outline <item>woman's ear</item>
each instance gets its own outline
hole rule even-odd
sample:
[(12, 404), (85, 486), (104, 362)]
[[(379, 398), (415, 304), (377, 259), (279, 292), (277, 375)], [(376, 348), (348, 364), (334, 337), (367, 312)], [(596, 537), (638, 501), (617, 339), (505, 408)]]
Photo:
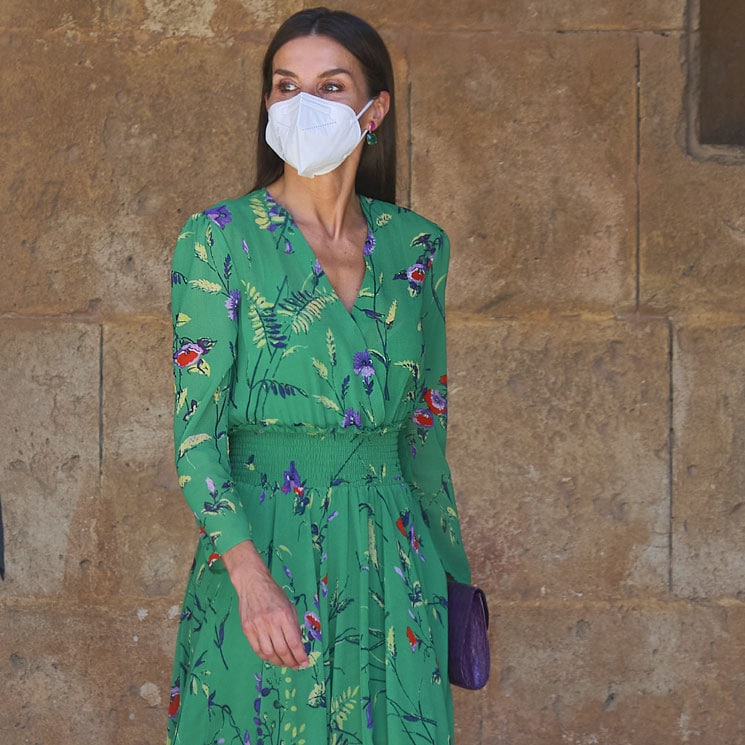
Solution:
[(379, 128), (390, 107), (390, 93), (387, 91), (381, 91), (376, 97), (366, 113), (366, 125), (362, 129), (370, 129), (370, 123), (374, 122), (372, 131)]

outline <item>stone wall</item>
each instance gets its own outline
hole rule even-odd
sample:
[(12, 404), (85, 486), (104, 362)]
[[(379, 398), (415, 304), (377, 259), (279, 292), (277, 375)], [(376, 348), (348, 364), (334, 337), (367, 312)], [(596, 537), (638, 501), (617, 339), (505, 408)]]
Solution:
[[(475, 579), (486, 588), (493, 608), (493, 679), (482, 693), (456, 692), (458, 745), (736, 745), (745, 742), (744, 486), (745, 402), (745, 214), (742, 206), (745, 172), (738, 156), (689, 148), (686, 0), (488, 0), (375, 2), (347, 1), (344, 7), (373, 21), (388, 40), (398, 72), (403, 149), (400, 200), (443, 224), (454, 243), (449, 300), (451, 415), (450, 453)], [(148, 745), (163, 742), (172, 651), (180, 600), (195, 538), (193, 522), (175, 484), (170, 428), (171, 393), (168, 265), (175, 237), (188, 214), (250, 187), (260, 57), (276, 23), (309, 3), (291, 0), (4, 0), (0, 4), (0, 221), (5, 261), (0, 276), (1, 406), (0, 490), (6, 522), (7, 578), (0, 588), (0, 740), (6, 745), (29, 743)]]

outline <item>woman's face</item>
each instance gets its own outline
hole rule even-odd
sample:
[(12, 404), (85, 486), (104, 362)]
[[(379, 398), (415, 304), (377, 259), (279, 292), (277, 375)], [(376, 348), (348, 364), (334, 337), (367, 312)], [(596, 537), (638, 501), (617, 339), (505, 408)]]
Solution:
[[(273, 104), (303, 92), (348, 105), (357, 113), (363, 108), (370, 98), (361, 66), (357, 59), (341, 45), (327, 36), (313, 35), (294, 39), (284, 44), (276, 53), (273, 60), (273, 72), (271, 92), (266, 99), (267, 109)], [(360, 123), (363, 128), (367, 125), (361, 119)]]

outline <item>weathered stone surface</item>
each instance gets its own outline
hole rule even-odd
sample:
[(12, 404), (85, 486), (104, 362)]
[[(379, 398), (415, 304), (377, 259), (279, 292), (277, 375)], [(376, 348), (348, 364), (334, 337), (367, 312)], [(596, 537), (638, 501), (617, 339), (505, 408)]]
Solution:
[[(537, 31), (605, 30), (630, 29), (682, 29), (684, 20), (685, 0), (613, 0), (609, 2), (583, 2), (579, 0), (565, 0), (559, 3), (548, 0), (529, 2), (522, 0), (503, 0), (499, 2), (482, 2), (478, 0), (463, 0), (458, 3), (436, 0), (426, 2), (415, 0), (406, 3), (366, 2), (354, 0), (345, 4), (345, 8), (362, 16), (374, 25), (394, 28), (402, 26), (418, 29), (434, 29), (450, 32), (465, 29)], [(442, 59), (450, 58), (449, 45), (442, 49)]]
[(48, 608), (14, 609), (0, 606), (0, 628), (2, 632), (2, 652), (0, 666), (4, 693), (0, 700), (0, 716), (4, 745), (25, 745), (29, 743), (109, 743), (113, 745), (151, 745), (164, 741), (175, 631), (179, 613), (178, 607), (163, 601), (144, 607), (131, 607), (116, 611), (101, 606), (85, 610), (56, 605)]
[(0, 345), (4, 350), (0, 396), (3, 426), (0, 453), (0, 491), (5, 529), (7, 576), (1, 587), (3, 597), (35, 597), (60, 595), (63, 591), (66, 573), (76, 573), (95, 539), (92, 512), (99, 496), (99, 327), (72, 323), (0, 319)]
[(745, 594), (745, 516), (743, 512), (745, 488), (745, 383), (742, 372), (745, 349), (745, 331), (741, 325), (734, 327), (701, 326), (682, 327), (676, 334), (674, 386), (673, 390), (675, 439), (673, 523), (673, 586), (676, 593), (683, 596), (710, 597)]
[(448, 64), (442, 64), (443, 50), (429, 36), (418, 37), (409, 54), (418, 61), (412, 68), (413, 207), (443, 224), (453, 241), (453, 270), (450, 276), (450, 300), (457, 308), (499, 316), (535, 309), (587, 308), (618, 311), (632, 307), (635, 299), (635, 258), (633, 221), (635, 212), (634, 155), (635, 48), (628, 36), (500, 36), (485, 45), (480, 36), (466, 35), (448, 38)]
[[(559, 3), (542, 0), (526, 3), (521, 0), (507, 0), (497, 3), (485, 3), (480, 0), (463, 0), (458, 3), (435, 0), (425, 3), (420, 0), (398, 3), (349, 1), (343, 9), (358, 14), (383, 31), (408, 27), (449, 31), (464, 29), (490, 30), (508, 28), (524, 31), (629, 30), (670, 30), (683, 28), (685, 0), (612, 0), (608, 2), (569, 0)], [(0, 26), (13, 29), (82, 28), (86, 27), (135, 29), (169, 35), (201, 37), (227, 36), (244, 31), (272, 30), (291, 14), (305, 7), (314, 7), (299, 0), (56, 0), (52, 2), (30, 3), (25, 0), (4, 0), (0, 10)]]
[(107, 562), (115, 580), (108, 590), (130, 596), (181, 595), (197, 539), (193, 518), (180, 492), (173, 463), (172, 420), (173, 381), (171, 365), (171, 332), (169, 322), (134, 322), (106, 325), (104, 336), (104, 436), (103, 488), (107, 498), (108, 536)]
[(679, 37), (652, 36), (641, 39), (641, 141), (642, 153), (640, 173), (641, 213), (641, 303), (648, 309), (667, 313), (724, 312), (742, 313), (745, 307), (742, 289), (745, 283), (745, 223), (741, 196), (745, 188), (745, 169), (714, 162), (700, 162), (687, 155), (685, 148), (685, 125), (681, 107), (685, 82), (681, 61), (684, 45)]
[(669, 408), (666, 375), (669, 365), (668, 329), (664, 321), (647, 323), (558, 321), (546, 325), (521, 322), (480, 323), (451, 319), (449, 377), (451, 391), (448, 451), (475, 580), (500, 597), (564, 598), (658, 595), (667, 592), (669, 515), (668, 448)]
[(0, 274), (0, 311), (43, 313), (121, 312), (160, 313), (168, 301), (167, 269), (177, 233), (189, 213), (224, 197), (248, 191), (253, 153), (254, 113), (259, 102), (258, 81), (245, 71), (257, 69), (260, 53), (258, 44), (186, 44), (171, 40), (143, 48), (124, 38), (104, 40), (74, 34), (43, 40), (12, 36), (1, 39), (2, 53), (14, 55), (14, 65), (0, 66), (2, 157), (6, 175), (0, 187), (0, 199), (10, 207), (0, 214), (0, 228), (9, 242), (13, 270)]
[(495, 620), (490, 634), (496, 663), (482, 709), (484, 735), (480, 741), (492, 745), (590, 745), (604, 743), (615, 745), (739, 744), (745, 737), (745, 726), (741, 714), (741, 701), (745, 691), (740, 671), (745, 645), (745, 609), (741, 603), (708, 606), (671, 603), (629, 605), (524, 603), (493, 603)]
[(302, 8), (303, 4), (300, 0), (281, 0), (277, 3), (273, 0), (181, 0), (177, 3), (167, 0), (141, 0), (144, 4), (145, 16), (142, 26), (146, 31), (180, 35), (186, 35), (206, 37), (218, 34), (223, 38), (242, 30), (254, 30), (258, 27), (272, 30), (282, 22), (286, 17)]
[(83, 27), (90, 27), (96, 24), (100, 17), (102, 3), (98, 0), (50, 0), (30, 3), (25, 0), (4, 0), (0, 5), (0, 29), (31, 30), (44, 32), (56, 29), (73, 29)]

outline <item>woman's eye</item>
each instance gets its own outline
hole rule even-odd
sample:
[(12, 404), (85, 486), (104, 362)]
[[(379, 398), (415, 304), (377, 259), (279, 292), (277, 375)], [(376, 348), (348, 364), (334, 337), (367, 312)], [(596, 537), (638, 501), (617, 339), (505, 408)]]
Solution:
[(297, 86), (294, 82), (290, 81), (280, 81), (277, 86), (278, 90), (282, 92), (293, 92), (297, 90)]
[(327, 93), (338, 92), (342, 90), (342, 86), (335, 82), (327, 82), (322, 85), (322, 90)]

